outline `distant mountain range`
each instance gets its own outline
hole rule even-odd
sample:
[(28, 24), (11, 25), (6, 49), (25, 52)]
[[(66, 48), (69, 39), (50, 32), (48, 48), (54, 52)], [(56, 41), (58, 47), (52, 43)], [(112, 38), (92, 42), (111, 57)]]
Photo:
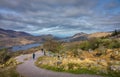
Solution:
[(111, 32), (99, 32), (90, 34), (82, 33), (84, 32), (78, 33), (70, 37), (63, 38), (55, 37), (52, 35), (51, 34), (38, 36), (34, 36), (28, 33), (24, 32), (17, 31), (9, 30), (0, 29), (0, 47), (9, 47), (17, 45), (22, 45), (34, 43), (43, 42), (47, 39), (53, 39), (61, 41), (67, 41), (65, 42), (72, 41), (79, 41), (86, 40), (90, 38), (97, 37), (103, 37), (111, 34)]
[(1, 29), (0, 27), (0, 47), (9, 47), (18, 45), (22, 45), (34, 43), (39, 43), (43, 42), (48, 39), (53, 39), (58, 40), (61, 38), (55, 37), (54, 36), (50, 34), (38, 36), (34, 36), (28, 33), (24, 32), (9, 30)]
[(91, 38), (97, 38), (104, 37), (112, 34), (110, 33), (112, 32), (99, 32), (88, 34), (81, 32), (82, 33), (78, 33), (66, 39), (69, 39), (69, 41), (82, 41), (87, 40)]

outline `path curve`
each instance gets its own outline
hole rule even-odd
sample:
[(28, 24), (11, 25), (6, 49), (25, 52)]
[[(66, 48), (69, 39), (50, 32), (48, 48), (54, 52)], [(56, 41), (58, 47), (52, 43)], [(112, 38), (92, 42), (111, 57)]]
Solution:
[[(37, 59), (34, 60), (31, 58), (31, 55), (33, 54), (26, 54), (28, 55), (23, 55), (16, 57), (17, 61), (21, 62), (25, 62), (17, 66), (17, 69), (16, 69), (18, 72), (19, 73), (23, 76), (26, 77), (103, 77), (101, 76), (94, 75), (82, 74), (76, 74), (78, 75), (74, 74), (66, 73), (59, 72), (55, 72), (43, 69), (39, 68), (38, 67), (34, 65), (34, 63), (36, 60)], [(37, 54), (36, 57), (39, 58), (37, 57), (44, 55), (39, 51), (35, 53)], [(30, 59), (25, 61), (24, 59), (26, 58), (30, 57), (28, 58)]]

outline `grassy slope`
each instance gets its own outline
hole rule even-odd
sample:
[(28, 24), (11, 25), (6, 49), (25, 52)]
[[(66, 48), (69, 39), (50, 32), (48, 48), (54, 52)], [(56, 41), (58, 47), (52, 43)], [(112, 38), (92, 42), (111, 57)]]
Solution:
[(45, 60), (46, 57), (42, 57), (38, 58), (38, 59), (35, 64), (39, 67), (42, 68), (49, 70), (60, 72), (66, 72), (76, 74), (88, 74), (99, 75), (107, 77), (120, 77), (120, 72), (107, 71), (109, 72), (105, 74), (106, 73), (97, 73), (95, 68), (94, 71), (93, 69), (91, 70), (86, 69), (88, 68), (81, 68), (78, 70), (79, 69), (75, 70), (71, 70), (73, 69), (68, 70), (64, 70), (64, 68), (57, 66), (59, 67), (53, 66), (51, 66), (47, 64), (41, 64), (39, 63), (44, 61), (42, 60)]

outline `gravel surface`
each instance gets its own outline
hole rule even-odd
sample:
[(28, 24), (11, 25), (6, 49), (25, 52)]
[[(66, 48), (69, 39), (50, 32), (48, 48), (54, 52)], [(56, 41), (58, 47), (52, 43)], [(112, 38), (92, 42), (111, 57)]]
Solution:
[[(44, 55), (39, 51), (34, 54), (36, 54), (36, 58), (34, 61), (32, 58), (32, 54), (23, 55), (16, 57), (17, 61), (22, 62), (24, 63), (19, 65), (18, 64), (17, 68), (18, 74), (19, 72), (22, 76), (27, 77), (103, 77), (101, 76), (94, 75), (82, 74), (71, 74), (69, 73), (55, 72), (43, 69), (36, 67), (34, 63), (38, 57)], [(26, 58), (28, 58), (28, 60), (23, 60)]]

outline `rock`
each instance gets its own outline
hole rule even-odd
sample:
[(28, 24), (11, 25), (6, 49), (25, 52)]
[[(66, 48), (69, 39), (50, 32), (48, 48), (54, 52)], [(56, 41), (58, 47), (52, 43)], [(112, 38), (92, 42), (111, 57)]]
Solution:
[(0, 68), (2, 68), (6, 65), (3, 64), (1, 66), (0, 64)]
[(39, 62), (39, 64), (42, 64), (42, 62)]
[(110, 69), (113, 71), (120, 71), (120, 65), (114, 65), (110, 66)]
[(62, 64), (62, 62), (60, 61), (58, 61), (57, 64), (58, 65)]
[(114, 51), (115, 55), (118, 55), (120, 53), (118, 51)]
[(80, 57), (80, 60), (85, 60), (85, 58), (84, 57)]
[(91, 49), (88, 50), (89, 54), (90, 53), (94, 51)]

